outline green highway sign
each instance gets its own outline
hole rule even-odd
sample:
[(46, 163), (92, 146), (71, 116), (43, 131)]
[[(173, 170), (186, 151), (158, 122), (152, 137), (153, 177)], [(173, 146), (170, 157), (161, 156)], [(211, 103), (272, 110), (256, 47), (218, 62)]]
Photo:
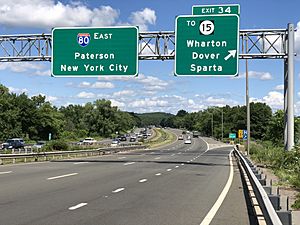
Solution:
[(131, 26), (129, 27), (119, 27), (87, 28), (75, 27), (65, 28), (54, 28), (52, 31), (52, 75), (58, 77), (89, 77), (119, 75), (138, 75), (138, 28)]
[(204, 16), (179, 16), (176, 18), (175, 41), (175, 75), (180, 76), (236, 76), (238, 72), (239, 44), (239, 16), (235, 15), (206, 15)]
[(209, 15), (226, 14), (231, 14), (240, 15), (240, 5), (236, 4), (230, 4), (228, 5), (194, 5), (192, 9), (192, 14), (195, 15)]
[(229, 133), (229, 138), (234, 139), (236, 138), (236, 133)]

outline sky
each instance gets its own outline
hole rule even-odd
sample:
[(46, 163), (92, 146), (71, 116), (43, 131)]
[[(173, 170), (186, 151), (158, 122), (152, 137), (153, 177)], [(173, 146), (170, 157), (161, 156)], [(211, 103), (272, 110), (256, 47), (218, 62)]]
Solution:
[[(111, 77), (93, 78), (63, 78), (51, 77), (51, 62), (34, 62), (0, 63), (0, 83), (9, 88), (10, 92), (19, 94), (24, 92), (30, 96), (41, 94), (46, 96), (46, 100), (59, 107), (71, 104), (83, 104), (104, 98), (111, 100), (113, 106), (117, 106), (122, 110), (138, 112), (166, 112), (175, 113), (181, 109), (191, 112), (202, 110), (208, 107), (228, 105), (232, 106), (245, 104), (245, 60), (239, 60), (239, 76), (235, 78), (229, 77), (174, 77), (174, 61), (151, 61), (139, 60), (139, 77), (131, 77), (115, 78)], [(300, 2), (296, 0), (283, 1), (265, 0), (220, 1), (166, 0), (81, 0), (77, 1), (31, 0), (0, 0), (0, 35), (19, 34), (35, 34), (50, 33), (53, 27), (71, 26), (98, 27), (128, 25), (139, 26), (140, 31), (175, 31), (175, 18), (180, 15), (192, 15), (192, 5), (236, 4), (240, 4), (240, 29), (269, 29), (286, 28), (288, 23), (293, 23), (298, 30), (295, 34), (295, 52), (300, 55), (300, 16), (299, 12)], [(283, 60), (249, 60), (250, 101), (267, 103), (274, 111), (283, 108)], [(300, 116), (300, 57), (295, 56), (295, 96), (295, 114)]]

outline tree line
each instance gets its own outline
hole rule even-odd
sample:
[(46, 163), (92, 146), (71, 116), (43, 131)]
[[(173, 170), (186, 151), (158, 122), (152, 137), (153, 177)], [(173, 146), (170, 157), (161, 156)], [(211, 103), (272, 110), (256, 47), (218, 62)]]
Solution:
[(116, 107), (111, 106), (111, 102), (103, 99), (83, 105), (70, 105), (58, 108), (46, 100), (45, 96), (40, 95), (29, 97), (24, 93), (18, 95), (14, 93), (10, 93), (7, 87), (0, 85), (0, 140), (6, 140), (7, 138), (20, 137), (31, 140), (48, 140), (50, 133), (52, 139), (67, 139), (72, 140), (88, 136), (95, 136), (108, 137), (113, 134), (125, 132), (138, 125), (140, 120), (134, 113), (123, 112)]
[[(181, 128), (186, 129), (191, 131), (195, 130), (200, 131), (203, 136), (212, 136), (221, 140), (222, 134), (222, 112), (223, 114), (223, 134), (224, 138), (228, 138), (229, 133), (234, 133), (238, 134), (238, 130), (246, 130), (246, 121), (247, 117), (246, 110), (246, 106), (237, 106), (231, 107), (227, 105), (223, 107), (211, 107), (198, 112), (189, 113), (184, 110), (179, 110), (176, 115), (168, 118), (162, 119), (160, 125), (166, 127)], [(265, 103), (252, 103), (250, 105), (250, 110), (251, 114), (250, 118), (251, 128), (251, 137), (255, 140), (271, 141), (275, 145), (279, 146), (283, 145), (284, 133), (284, 114), (283, 110), (279, 110), (272, 114), (272, 109)], [(300, 119), (296, 117), (295, 120), (295, 142), (299, 143)]]
[[(246, 129), (246, 106), (237, 106), (211, 107), (198, 112), (189, 113), (184, 110), (179, 110), (176, 115), (165, 113), (154, 113), (136, 114), (132, 112), (125, 112), (111, 105), (110, 101), (103, 99), (81, 105), (73, 105), (63, 106), (59, 108), (46, 101), (46, 97), (41, 95), (29, 97), (24, 93), (18, 95), (10, 92), (8, 88), (0, 84), (0, 140), (6, 140), (7, 138), (20, 137), (32, 140), (48, 140), (50, 134), (53, 139), (63, 139), (74, 140), (88, 136), (99, 137), (109, 137), (117, 133), (123, 133), (136, 127), (152, 125), (200, 131), (203, 136), (212, 136), (221, 140), (222, 132), (222, 111), (223, 113), (223, 130), (224, 138), (228, 137), (228, 133), (238, 133), (238, 129)], [(277, 145), (283, 145), (284, 127), (284, 114), (282, 110), (273, 113), (270, 107), (264, 103), (250, 103), (251, 119), (251, 138), (258, 140), (268, 140)], [(295, 118), (296, 143), (299, 141), (299, 136), (300, 118)]]

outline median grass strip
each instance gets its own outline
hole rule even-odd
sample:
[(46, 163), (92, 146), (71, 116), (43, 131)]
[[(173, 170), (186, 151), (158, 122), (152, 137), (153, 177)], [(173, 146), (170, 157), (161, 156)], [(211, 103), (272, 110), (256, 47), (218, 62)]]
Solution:
[(144, 143), (148, 145), (151, 148), (155, 148), (166, 145), (170, 144), (176, 141), (177, 140), (177, 136), (175, 134), (170, 131), (165, 129), (156, 128), (152, 130), (155, 132), (155, 136), (153, 139), (149, 140), (145, 140)]

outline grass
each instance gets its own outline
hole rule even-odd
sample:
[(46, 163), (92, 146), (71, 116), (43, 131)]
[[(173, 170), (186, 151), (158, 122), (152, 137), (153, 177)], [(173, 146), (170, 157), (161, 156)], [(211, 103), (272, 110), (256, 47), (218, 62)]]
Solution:
[(176, 135), (168, 130), (160, 129), (156, 128), (154, 129), (155, 135), (155, 137), (148, 141), (149, 140), (145, 140), (144, 143), (148, 145), (149, 145), (150, 148), (155, 148), (172, 143), (177, 139)]
[[(278, 147), (274, 146), (269, 142), (262, 142), (260, 143), (255, 143), (251, 144), (251, 148), (250, 150), (251, 154), (251, 158), (257, 163), (262, 164), (266, 167), (271, 168), (276, 176), (280, 179), (280, 184), (287, 186), (292, 187), (300, 191), (300, 147), (296, 146), (292, 151), (284, 151), (282, 147)], [(295, 209), (300, 209), (300, 194), (298, 194), (295, 203), (291, 206)]]

